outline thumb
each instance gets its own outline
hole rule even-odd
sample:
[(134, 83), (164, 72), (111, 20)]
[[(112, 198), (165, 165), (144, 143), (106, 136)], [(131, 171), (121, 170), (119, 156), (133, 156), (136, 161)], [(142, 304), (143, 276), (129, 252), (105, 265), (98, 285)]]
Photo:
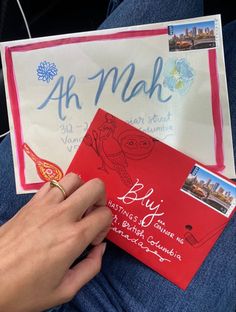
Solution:
[(65, 302), (71, 300), (80, 289), (96, 275), (98, 274), (101, 268), (102, 261), (102, 257), (105, 251), (106, 247), (106, 243), (101, 243), (93, 248), (86, 258), (84, 259), (72, 268), (68, 270), (57, 290), (60, 298), (57, 298)]

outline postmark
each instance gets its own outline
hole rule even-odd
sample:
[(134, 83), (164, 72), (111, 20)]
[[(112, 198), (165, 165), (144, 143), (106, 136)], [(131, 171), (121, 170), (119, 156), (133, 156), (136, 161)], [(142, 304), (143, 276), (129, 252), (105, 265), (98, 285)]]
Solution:
[(231, 213), (234, 209), (236, 204), (236, 186), (228, 181), (211, 172), (197, 164), (196, 163), (187, 177), (180, 191), (182, 191), (211, 208), (227, 217), (229, 217)]

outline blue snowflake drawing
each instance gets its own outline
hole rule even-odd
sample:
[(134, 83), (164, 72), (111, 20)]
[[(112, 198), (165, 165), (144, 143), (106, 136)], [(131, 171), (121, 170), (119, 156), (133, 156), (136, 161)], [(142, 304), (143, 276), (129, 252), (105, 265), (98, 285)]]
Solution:
[(38, 80), (46, 81), (48, 83), (57, 75), (58, 69), (57, 69), (55, 64), (53, 63), (48, 62), (46, 61), (42, 61), (44, 62), (40, 62), (39, 66), (38, 64), (37, 72)]
[(186, 59), (182, 58), (180, 59), (170, 59), (166, 62), (164, 70), (164, 78), (163, 85), (173, 92), (177, 92), (181, 95), (183, 95), (187, 93), (191, 86), (193, 82), (194, 78), (194, 71), (189, 64)]

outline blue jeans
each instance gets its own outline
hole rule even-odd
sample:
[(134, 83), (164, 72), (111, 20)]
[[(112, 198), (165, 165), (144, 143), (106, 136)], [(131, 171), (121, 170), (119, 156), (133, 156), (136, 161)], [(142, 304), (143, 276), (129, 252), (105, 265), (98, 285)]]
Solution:
[[(231, 220), (187, 289), (183, 291), (169, 281), (147, 267), (140, 262), (111, 243), (108, 243), (108, 247), (104, 256), (102, 270), (94, 279), (84, 286), (71, 302), (50, 310), (50, 311), (67, 312), (79, 311), (86, 312), (115, 312), (119, 311), (134, 312), (228, 312), (235, 312), (236, 306), (236, 215)], [(155, 0), (116, 0), (112, 0), (109, 7), (110, 14), (101, 26), (103, 28), (116, 27), (186, 18), (203, 15), (201, 1), (193, 0), (194, 1), (168, 0), (163, 1)], [(15, 195), (15, 189), (12, 159), (9, 136), (0, 145), (0, 223), (4, 223), (10, 218), (30, 199), (32, 195)], [(231, 23), (225, 27), (225, 52), (232, 122), (234, 144), (236, 148), (236, 39), (236, 23)]]

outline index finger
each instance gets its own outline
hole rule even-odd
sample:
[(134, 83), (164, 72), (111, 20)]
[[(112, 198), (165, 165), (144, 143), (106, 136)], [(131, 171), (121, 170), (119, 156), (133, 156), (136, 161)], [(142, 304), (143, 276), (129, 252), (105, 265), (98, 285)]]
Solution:
[(105, 206), (106, 204), (105, 186), (103, 182), (99, 178), (95, 178), (85, 183), (65, 200), (60, 204), (64, 206), (66, 211), (67, 211), (70, 218), (75, 221), (80, 220), (88, 208), (92, 206)]

